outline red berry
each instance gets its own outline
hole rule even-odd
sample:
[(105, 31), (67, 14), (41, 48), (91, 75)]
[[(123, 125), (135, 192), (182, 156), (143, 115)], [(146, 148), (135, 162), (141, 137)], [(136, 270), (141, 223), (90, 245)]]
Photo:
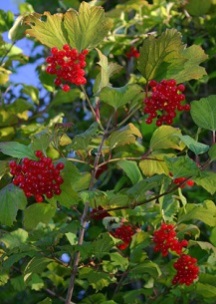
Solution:
[(43, 156), (43, 152), (39, 150), (35, 151), (35, 156), (38, 158), (42, 158)]
[(117, 246), (120, 250), (124, 250), (125, 249), (129, 246), (132, 239), (132, 237), (135, 233), (135, 229), (130, 225), (123, 224), (123, 225), (119, 227), (113, 232), (110, 233), (116, 238), (122, 239), (123, 243), (118, 245)]
[(62, 86), (62, 91), (69, 92), (70, 88), (69, 84), (82, 85), (86, 83), (85, 75), (85, 71), (83, 69), (86, 65), (85, 58), (89, 51), (85, 50), (80, 53), (75, 49), (70, 48), (68, 44), (64, 45), (62, 50), (58, 50), (57, 48), (51, 48), (51, 55), (45, 60), (48, 64), (46, 69), (47, 73), (52, 74), (58, 75), (54, 82), (58, 86)]
[(13, 180), (13, 184), (17, 186), (22, 189), (27, 197), (34, 196), (37, 202), (42, 202), (45, 194), (47, 198), (51, 198), (54, 194), (58, 196), (61, 192), (60, 186), (64, 181), (60, 174), (60, 170), (63, 170), (64, 164), (60, 162), (56, 167), (56, 169), (51, 158), (44, 156), (42, 151), (39, 150), (34, 153), (38, 159), (37, 161), (32, 160), (27, 158), (22, 159), (21, 164), (17, 165), (14, 161), (10, 163), (10, 173), (14, 176)]
[(149, 84), (151, 92), (150, 93), (151, 95), (146, 97), (144, 101), (144, 113), (149, 114), (145, 122), (151, 124), (154, 118), (158, 117), (156, 121), (156, 126), (160, 126), (164, 123), (169, 125), (173, 123), (173, 119), (176, 115), (176, 111), (187, 111), (190, 109), (190, 105), (184, 105), (180, 104), (185, 100), (185, 95), (181, 94), (184, 90), (184, 84), (177, 85), (175, 79), (171, 79), (167, 80), (162, 80), (161, 82), (157, 82), (154, 80), (149, 81)]
[(60, 162), (56, 165), (56, 169), (59, 170), (65, 169), (64, 168), (64, 163)]
[(172, 282), (174, 285), (179, 284), (185, 284), (189, 286), (190, 285), (198, 278), (199, 271), (199, 267), (196, 265), (197, 261), (197, 260), (189, 255), (183, 254), (182, 254), (178, 260), (174, 263), (174, 267), (177, 271), (176, 275), (175, 276), (172, 281)]
[(63, 85), (62, 86), (62, 90), (66, 92), (70, 91), (70, 86), (65, 84)]
[(154, 232), (153, 237), (153, 241), (155, 244), (154, 251), (163, 253), (162, 254), (162, 256), (167, 256), (169, 252), (169, 250), (176, 252), (178, 254), (182, 254), (182, 249), (188, 245), (188, 242), (185, 240), (179, 241), (176, 235), (175, 229), (174, 225), (162, 223), (160, 228)]

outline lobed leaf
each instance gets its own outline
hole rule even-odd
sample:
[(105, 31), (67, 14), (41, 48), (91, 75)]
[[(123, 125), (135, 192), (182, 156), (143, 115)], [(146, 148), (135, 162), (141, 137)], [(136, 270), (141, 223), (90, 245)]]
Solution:
[(68, 34), (69, 44), (74, 47), (80, 51), (84, 49), (96, 47), (103, 39), (107, 34), (109, 29), (111, 28), (112, 24), (105, 16), (103, 8), (96, 6), (92, 6), (86, 2), (82, 2), (79, 8), (79, 13), (73, 10), (67, 11), (64, 16), (64, 26)]

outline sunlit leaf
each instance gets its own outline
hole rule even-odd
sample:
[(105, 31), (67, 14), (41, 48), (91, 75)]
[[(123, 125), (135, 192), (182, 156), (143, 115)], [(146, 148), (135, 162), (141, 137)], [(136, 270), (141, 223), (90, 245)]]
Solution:
[[(156, 174), (162, 174), (169, 175), (169, 171), (170, 172), (167, 165), (165, 161), (165, 157), (169, 156), (169, 154), (157, 153), (152, 153), (150, 156), (145, 159), (141, 160), (139, 163), (140, 168), (143, 174), (147, 176), (152, 176)], [(170, 156), (172, 156), (171, 154)]]
[(63, 45), (68, 43), (67, 37), (67, 33), (63, 26), (63, 14), (58, 13), (58, 14), (51, 15), (50, 12), (44, 12), (44, 14), (39, 14), (35, 12), (25, 17), (24, 20), (25, 24), (31, 27), (31, 28), (26, 30), (26, 34), (37, 39), (38, 40), (43, 44), (51, 48), (54, 47), (61, 49)]
[(74, 10), (69, 10), (65, 13), (64, 18), (64, 26), (68, 34), (68, 39), (71, 46), (76, 48), (80, 51), (84, 49), (96, 47), (103, 39), (107, 34), (108, 30), (111, 28), (112, 24), (110, 20), (105, 17), (104, 11), (102, 7), (92, 6), (86, 2), (81, 2), (79, 9), (79, 14)]
[(115, 74), (119, 72), (122, 68), (121, 66), (114, 62), (108, 62), (108, 58), (98, 49), (97, 50), (99, 57), (100, 60), (99, 60), (98, 64), (101, 68), (100, 72), (97, 76), (95, 82), (94, 87), (93, 89), (95, 94), (96, 94), (101, 91), (101, 89), (109, 85), (110, 77)]
[(163, 33), (162, 33), (160, 37), (156, 38), (151, 35), (145, 39), (143, 44), (140, 50), (140, 56), (138, 60), (138, 68), (147, 81), (154, 79), (160, 79), (164, 69), (168, 69), (169, 66), (172, 62), (180, 57), (180, 53), (184, 48), (181, 38), (181, 34), (177, 30), (173, 29), (168, 29)]
[(178, 137), (181, 135), (181, 130), (177, 128), (171, 127), (173, 126), (168, 126), (164, 125), (156, 129), (152, 136), (151, 140), (150, 141), (150, 146), (151, 150), (170, 149), (170, 148), (178, 150), (183, 150), (185, 146), (184, 143), (181, 142)]

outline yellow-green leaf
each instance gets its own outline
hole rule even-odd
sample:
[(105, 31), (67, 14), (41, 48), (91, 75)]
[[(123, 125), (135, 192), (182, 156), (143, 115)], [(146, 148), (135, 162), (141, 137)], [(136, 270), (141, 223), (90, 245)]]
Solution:
[(185, 144), (179, 139), (179, 135), (181, 135), (181, 130), (177, 128), (175, 128), (171, 126), (164, 125), (156, 129), (155, 132), (154, 132), (150, 142), (150, 146), (151, 150), (170, 149), (170, 148), (182, 151), (185, 147)]

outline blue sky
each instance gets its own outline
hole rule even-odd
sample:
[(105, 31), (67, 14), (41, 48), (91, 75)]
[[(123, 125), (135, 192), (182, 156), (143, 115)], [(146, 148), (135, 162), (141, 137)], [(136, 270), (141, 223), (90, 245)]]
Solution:
[[(35, 66), (32, 64), (27, 64), (17, 69), (16, 74), (11, 74), (10, 79), (15, 82), (18, 83), (24, 83), (28, 85), (35, 85), (37, 86), (39, 82), (38, 77), (35, 71)], [(0, 0), (0, 9), (6, 11), (12, 11), (16, 16), (19, 12), (19, 4), (25, 2), (22, 0)], [(28, 56), (31, 54), (32, 45), (33, 45), (32, 41), (24, 38), (24, 39), (17, 41), (16, 46), (21, 48), (22, 49), (24, 54)], [(3, 33), (3, 37), (5, 41), (10, 43), (11, 42), (8, 38), (8, 33)]]

